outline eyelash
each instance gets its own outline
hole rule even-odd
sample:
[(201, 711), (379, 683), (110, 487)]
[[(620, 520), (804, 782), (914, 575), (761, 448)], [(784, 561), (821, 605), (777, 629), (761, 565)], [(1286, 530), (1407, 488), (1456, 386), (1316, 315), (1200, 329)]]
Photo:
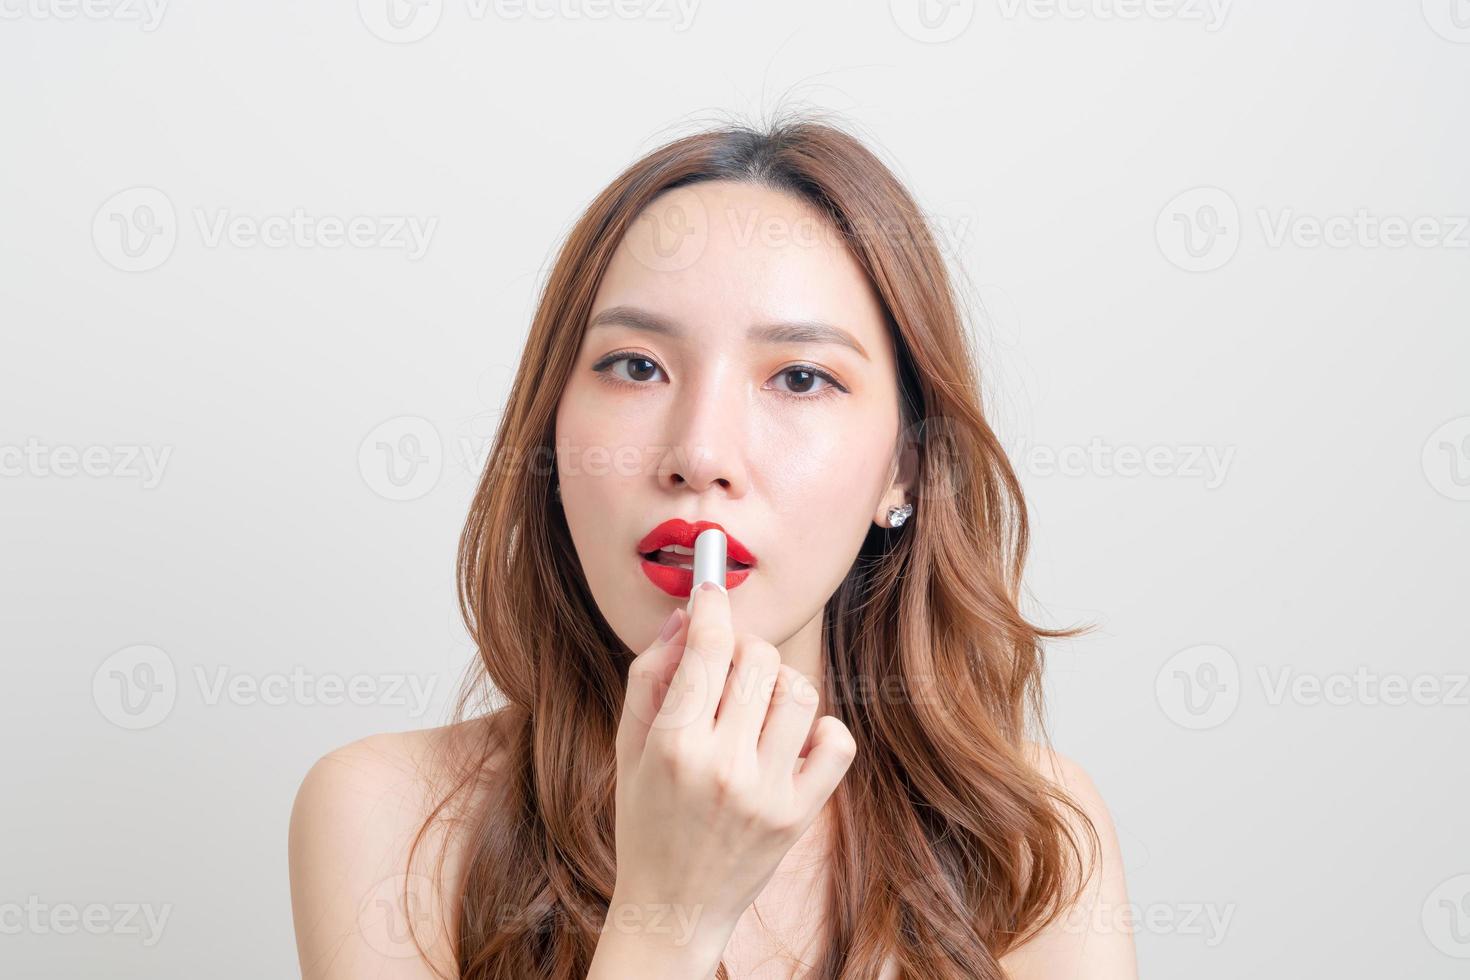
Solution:
[[(809, 364), (795, 364), (783, 368), (777, 376), (797, 371), (811, 373), (827, 382), (827, 387), (816, 393), (801, 393), (780, 391), (776, 392), (789, 399), (800, 401), (812, 401), (847, 393), (847, 389), (828, 372)], [(644, 381), (629, 381), (613, 376), (608, 370), (615, 364), (625, 360), (635, 359), (646, 360), (656, 365), (662, 371), (657, 361), (637, 351), (621, 350), (609, 354), (600, 359), (592, 368), (600, 378), (610, 384), (625, 387), (646, 387), (650, 382)]]

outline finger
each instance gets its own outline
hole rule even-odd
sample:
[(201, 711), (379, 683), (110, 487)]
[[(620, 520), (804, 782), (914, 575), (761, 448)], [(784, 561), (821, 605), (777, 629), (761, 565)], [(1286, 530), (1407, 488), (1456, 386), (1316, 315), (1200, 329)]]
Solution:
[(758, 747), (762, 767), (776, 772), (790, 773), (803, 746), (807, 742), (817, 708), (818, 700), (816, 689), (801, 671), (782, 663), (779, 668), (775, 688), (770, 698)]
[(659, 634), (646, 650), (631, 661), (628, 670), (628, 681), (616, 739), (616, 750), (619, 758), (635, 759), (641, 756), (649, 731), (659, 714), (682, 650), (689, 617), (677, 607), (663, 625)]
[(728, 594), (721, 588), (706, 584), (692, 594), (690, 617), (682, 657), (672, 679), (669, 695), (665, 700), (656, 723), (659, 727), (701, 726), (706, 731), (711, 729), (733, 656), (734, 640)]
[(826, 715), (819, 719), (813, 731), (812, 746), (800, 771), (793, 776), (795, 791), (808, 814), (815, 814), (831, 795), (849, 768), (856, 754), (856, 743), (847, 727), (836, 716)]
[(714, 729), (731, 743), (747, 748), (753, 755), (756, 751), (781, 666), (780, 655), (776, 648), (756, 637), (747, 634), (737, 637), (732, 664), (717, 712)]

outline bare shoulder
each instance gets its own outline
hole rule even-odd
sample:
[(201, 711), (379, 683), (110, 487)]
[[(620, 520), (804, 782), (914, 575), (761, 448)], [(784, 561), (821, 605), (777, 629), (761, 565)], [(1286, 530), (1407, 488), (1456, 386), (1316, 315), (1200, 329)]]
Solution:
[(1036, 980), (1066, 977), (1070, 980), (1136, 980), (1137, 968), (1120, 847), (1112, 816), (1094, 780), (1076, 761), (1040, 743), (1026, 742), (1024, 747), (1031, 765), (1046, 779), (1059, 787), (1087, 818), (1096, 834), (1096, 846), (1084, 823), (1066, 809), (1062, 810), (1075, 836), (1089, 872), (1076, 902), (1031, 940), (1002, 957), (1001, 964), (1012, 980)]
[(1022, 744), (1028, 760), (1035, 770), (1053, 783), (1059, 785), (1084, 811), (1091, 820), (1111, 823), (1111, 817), (1100, 792), (1088, 773), (1075, 760), (1043, 744), (1028, 740)]
[[(373, 735), (335, 749), (318, 759), (307, 771), (296, 794), (289, 825), (289, 864), (293, 913), (303, 980), (329, 980), (366, 976), (405, 980), (455, 975), (452, 930), (458, 909), (447, 883), (457, 881), (465, 859), (465, 820), (484, 800), (501, 760), (495, 751), (490, 719), (476, 719), (455, 725), (417, 731)], [(450, 795), (466, 774), (472, 776), (459, 793)]]

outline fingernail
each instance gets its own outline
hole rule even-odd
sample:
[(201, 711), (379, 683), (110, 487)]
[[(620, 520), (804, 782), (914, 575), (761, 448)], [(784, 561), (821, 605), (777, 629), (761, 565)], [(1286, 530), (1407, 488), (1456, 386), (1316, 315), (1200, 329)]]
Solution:
[(706, 580), (697, 587), (691, 590), (686, 604), (685, 609), (688, 614), (692, 615), (696, 595), (703, 590), (716, 591), (728, 591), (723, 585), (713, 580)]
[(680, 622), (680, 611), (677, 607), (670, 615), (661, 629), (658, 637), (660, 641), (666, 641), (672, 637), (678, 630)]

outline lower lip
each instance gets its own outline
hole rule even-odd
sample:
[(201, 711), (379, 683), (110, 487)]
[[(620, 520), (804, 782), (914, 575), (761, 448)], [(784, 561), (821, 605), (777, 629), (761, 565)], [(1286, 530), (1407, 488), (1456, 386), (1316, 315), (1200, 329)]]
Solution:
[[(645, 576), (655, 585), (670, 595), (679, 598), (686, 598), (691, 595), (693, 584), (693, 569), (661, 564), (647, 559), (640, 555), (640, 565)], [(753, 566), (727, 571), (725, 585), (727, 590), (732, 590), (740, 585), (751, 573)]]

